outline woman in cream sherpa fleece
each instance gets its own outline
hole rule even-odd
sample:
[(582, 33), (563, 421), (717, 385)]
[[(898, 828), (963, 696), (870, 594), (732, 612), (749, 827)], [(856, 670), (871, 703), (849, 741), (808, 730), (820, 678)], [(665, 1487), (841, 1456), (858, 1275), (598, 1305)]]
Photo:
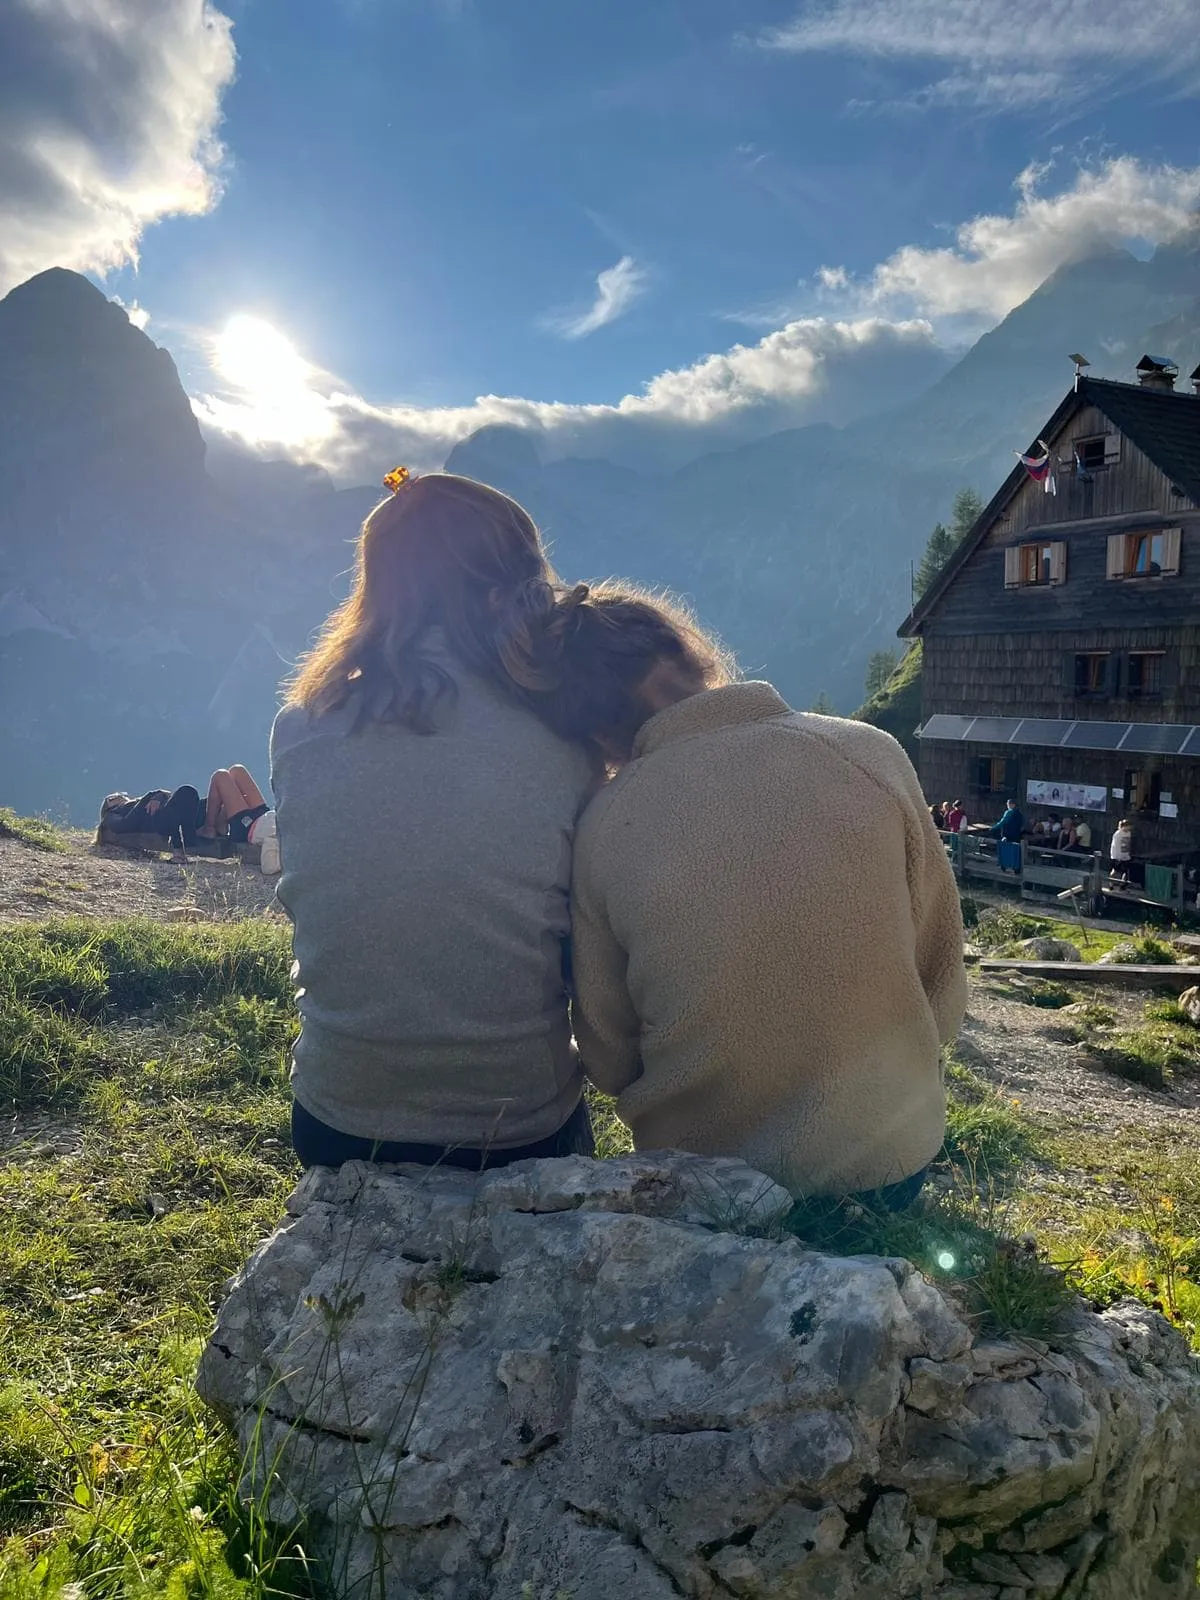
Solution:
[[(671, 609), (625, 590), (573, 596), (559, 708), (563, 731), (590, 734), (620, 773), (589, 805), (578, 830), (573, 868), (574, 1024), (585, 1071), (613, 1096), (640, 1149), (667, 1147), (742, 1158), (801, 1194), (849, 1194), (903, 1183), (921, 1172), (942, 1146), (945, 1112), (940, 1050), (956, 1037), (966, 1001), (957, 890), (913, 768), (895, 739), (862, 723), (794, 712), (766, 682), (722, 682), (710, 641)], [(902, 1203), (920, 1184), (908, 1184), (891, 1198)]]

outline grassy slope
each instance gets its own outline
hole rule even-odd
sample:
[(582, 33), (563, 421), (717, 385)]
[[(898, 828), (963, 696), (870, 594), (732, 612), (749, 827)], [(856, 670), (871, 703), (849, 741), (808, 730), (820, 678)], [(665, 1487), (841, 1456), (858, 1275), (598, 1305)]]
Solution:
[(919, 753), (915, 730), (921, 720), (922, 648), (919, 639), (909, 647), (886, 684), (854, 714), (854, 718), (879, 727), (891, 734), (900, 742), (916, 765)]
[[(25, 1142), (0, 1161), (0, 1373), (0, 1600), (48, 1600), (76, 1582), (92, 1597), (163, 1594), (170, 1600), (306, 1591), (311, 1581), (294, 1540), (264, 1526), (235, 1497), (237, 1464), (227, 1439), (194, 1401), (189, 1379), (225, 1278), (274, 1223), (296, 1171), (287, 1140), (286, 1062), (295, 1027), (289, 991), (287, 933), (265, 920), (201, 927), (77, 921), (0, 929), (0, 1102), (16, 1115)], [(1132, 1290), (1195, 1322), (1200, 1306), (1189, 1276), (1200, 1270), (1200, 1178), (1150, 1141), (1135, 1149), (1089, 1145), (1032, 1126), (963, 1068), (952, 1066), (950, 1128), (937, 1191), (902, 1219), (880, 1217), (857, 1206), (805, 1205), (779, 1224), (827, 1248), (910, 1254), (986, 1325), (1046, 1333), (1064, 1302), (1063, 1279), (1046, 1268), (1046, 1256), (1073, 1262), (1075, 1281), (1100, 1302)], [(616, 1153), (627, 1138), (607, 1107), (596, 1105), (604, 1153)], [(1040, 1256), (1006, 1243), (1028, 1225), (1040, 1229)]]

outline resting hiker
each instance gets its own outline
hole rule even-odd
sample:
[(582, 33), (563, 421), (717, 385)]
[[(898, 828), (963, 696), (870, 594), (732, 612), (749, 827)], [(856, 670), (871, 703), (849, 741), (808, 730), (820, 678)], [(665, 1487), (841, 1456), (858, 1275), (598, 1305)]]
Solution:
[(103, 802), (95, 842), (104, 844), (110, 837), (158, 835), (165, 843), (191, 847), (200, 839), (228, 838), (233, 844), (245, 844), (249, 840), (255, 821), (270, 809), (246, 767), (236, 764), (227, 769), (217, 769), (210, 778), (206, 801), (202, 802), (195, 786), (183, 785), (174, 790), (156, 789), (136, 798), (121, 792), (108, 795)]
[(358, 542), (352, 591), (297, 670), (272, 733), (271, 770), (283, 867), (277, 895), (292, 919), (301, 1029), (292, 1064), (293, 1142), (303, 1163), (334, 1165), (356, 1158), (484, 1167), (521, 1158), (592, 1151), (579, 1062), (571, 1044), (564, 968), (571, 848), (575, 822), (597, 774), (586, 750), (555, 735), (525, 703), (539, 687), (539, 630), (554, 611), (555, 578), (531, 517), (509, 497), (463, 477), (436, 473), (411, 479), (400, 470), (384, 481), (394, 491), (367, 516)]
[(942, 1047), (957, 1036), (965, 1005), (961, 918), (955, 883), (911, 764), (893, 738), (865, 724), (794, 712), (767, 682), (732, 682), (715, 645), (685, 616), (634, 591), (605, 586), (573, 607), (555, 712), (561, 733), (590, 736), (619, 775), (592, 801), (578, 828), (573, 878), (574, 1022), (585, 1071), (616, 1103), (639, 1148), (670, 1147), (741, 1158), (803, 1195), (882, 1191), (887, 1206), (908, 1203), (943, 1142)]

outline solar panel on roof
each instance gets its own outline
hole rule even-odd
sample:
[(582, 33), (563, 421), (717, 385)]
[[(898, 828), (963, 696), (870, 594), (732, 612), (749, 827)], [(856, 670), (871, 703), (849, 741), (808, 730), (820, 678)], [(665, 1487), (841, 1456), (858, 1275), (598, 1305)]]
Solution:
[(945, 714), (935, 714), (928, 718), (921, 731), (921, 737), (925, 739), (962, 740), (973, 719), (969, 717)]
[(1006, 743), (1010, 741), (1021, 719), (982, 716), (975, 719), (968, 735), (970, 742), (975, 743), (993, 742)]
[(1125, 723), (1108, 723), (1097, 721), (1079, 722), (1064, 740), (1063, 749), (1114, 750), (1120, 745), (1129, 725)]
[(1130, 725), (1129, 735), (1121, 745), (1121, 750), (1142, 753), (1177, 754), (1191, 731), (1189, 727), (1175, 724), (1135, 724)]
[(1188, 737), (1181, 749), (1180, 754), (1190, 756), (1200, 756), (1200, 727), (1192, 727)]
[(1021, 721), (1013, 742), (1051, 746), (1059, 746), (1068, 732), (1074, 725), (1073, 720), (1061, 719), (1037, 719), (1032, 718)]

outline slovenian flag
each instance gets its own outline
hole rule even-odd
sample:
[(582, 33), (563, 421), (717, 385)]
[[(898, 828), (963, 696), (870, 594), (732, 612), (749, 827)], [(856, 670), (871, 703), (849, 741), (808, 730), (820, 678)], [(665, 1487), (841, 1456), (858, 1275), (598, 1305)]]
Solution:
[(1038, 439), (1044, 453), (1040, 456), (1025, 455), (1018, 453), (1018, 458), (1026, 470), (1030, 478), (1043, 484), (1044, 492), (1053, 495), (1057, 494), (1056, 475), (1054, 471), (1050, 451), (1044, 440)]

